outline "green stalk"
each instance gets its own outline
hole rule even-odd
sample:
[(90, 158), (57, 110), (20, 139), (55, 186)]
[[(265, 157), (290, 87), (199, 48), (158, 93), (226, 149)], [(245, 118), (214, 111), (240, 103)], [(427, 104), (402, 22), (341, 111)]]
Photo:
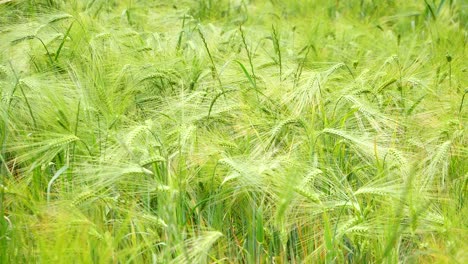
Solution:
[(54, 60), (57, 61), (58, 61), (59, 56), (66, 40), (74, 23), (75, 22), (72, 22), (66, 32), (56, 52), (56, 54)]
[(186, 14), (185, 16), (184, 14), (182, 23), (181, 32), (180, 31), (179, 35), (176, 47), (176, 48), (177, 53), (180, 49), (182, 41), (184, 30), (185, 22), (186, 18)]
[(217, 80), (222, 91), (224, 91), (224, 89), (220, 78), (219, 73), (215, 64), (209, 48), (205, 38), (203, 34), (200, 29), (201, 28), (197, 28), (199, 34), (201, 38), (204, 45), (206, 51), (209, 57), (210, 61), (212, 65), (212, 70), (215, 76), (216, 80)]
[(452, 86), (452, 79), (451, 81), (452, 73), (452, 68), (451, 66), (452, 58), (448, 53), (446, 56), (447, 61), (449, 65), (449, 86), (451, 90)]
[(31, 117), (33, 122), (34, 127), (37, 128), (37, 124), (34, 116), (32, 110), (31, 106), (28, 100), (22, 87), (19, 83), (20, 78), (19, 78), (14, 69), (13, 66), (10, 61), (9, 63), (12, 71), (15, 77), (16, 81), (15, 86), (12, 92), (11, 99), (10, 97), (9, 105), (10, 105), (13, 95), (18, 86), (24, 98), (29, 111)]
[(242, 30), (242, 26), (239, 26), (239, 29), (241, 34), (242, 42), (246, 51), (249, 62), (251, 73), (251, 77), (253, 77), (249, 79), (253, 85), (255, 90), (256, 88), (257, 90), (256, 78), (253, 64), (253, 60), (251, 52), (249, 48), (248, 47), (243, 29)]
[(274, 25), (272, 25), (272, 37), (275, 51), (278, 57), (279, 70), (280, 80), (281, 83), (282, 79), (282, 67), (283, 69), (282, 63), (282, 59), (280, 43), (280, 37), (278, 32)]
[(459, 108), (459, 113), (461, 113), (464, 103), (464, 101), (465, 97), (468, 92), (468, 89), (466, 89), (462, 97), (462, 98)]

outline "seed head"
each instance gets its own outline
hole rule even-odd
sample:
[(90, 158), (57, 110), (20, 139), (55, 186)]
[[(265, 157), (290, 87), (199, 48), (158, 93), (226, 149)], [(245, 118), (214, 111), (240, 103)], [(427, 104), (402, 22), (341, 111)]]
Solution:
[(446, 57), (448, 63), (449, 61), (449, 64), (452, 60), (452, 58), (447, 52)]

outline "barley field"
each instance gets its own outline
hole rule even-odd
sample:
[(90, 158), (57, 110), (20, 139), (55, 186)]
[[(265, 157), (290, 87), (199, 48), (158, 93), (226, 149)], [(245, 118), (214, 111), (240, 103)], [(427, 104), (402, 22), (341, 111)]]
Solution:
[(0, 0), (0, 263), (424, 263), (468, 263), (468, 184), (468, 75), (467, 50), (468, 2), (461, 0), (134, 0)]

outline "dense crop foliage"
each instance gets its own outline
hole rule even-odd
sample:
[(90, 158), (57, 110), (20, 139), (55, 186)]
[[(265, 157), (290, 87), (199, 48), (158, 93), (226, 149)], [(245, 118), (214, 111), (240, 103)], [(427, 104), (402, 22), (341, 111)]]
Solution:
[(460, 0), (328, 0), (271, 1), (249, 0), (149, 1), (131, 0), (0, 0), (0, 202), (0, 263), (456, 263), (468, 263), (468, 209), (467, 74), (468, 4)]

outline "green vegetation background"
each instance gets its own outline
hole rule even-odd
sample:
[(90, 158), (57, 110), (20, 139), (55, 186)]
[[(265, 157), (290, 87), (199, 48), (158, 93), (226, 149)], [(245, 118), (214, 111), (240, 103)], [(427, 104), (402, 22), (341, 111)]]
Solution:
[(467, 182), (468, 178), (467, 119), (467, 1), (451, 0), (262, 1), (256, 0), (145, 1), (131, 0), (0, 0), (0, 177), (0, 263), (468, 263), (468, 235)]

